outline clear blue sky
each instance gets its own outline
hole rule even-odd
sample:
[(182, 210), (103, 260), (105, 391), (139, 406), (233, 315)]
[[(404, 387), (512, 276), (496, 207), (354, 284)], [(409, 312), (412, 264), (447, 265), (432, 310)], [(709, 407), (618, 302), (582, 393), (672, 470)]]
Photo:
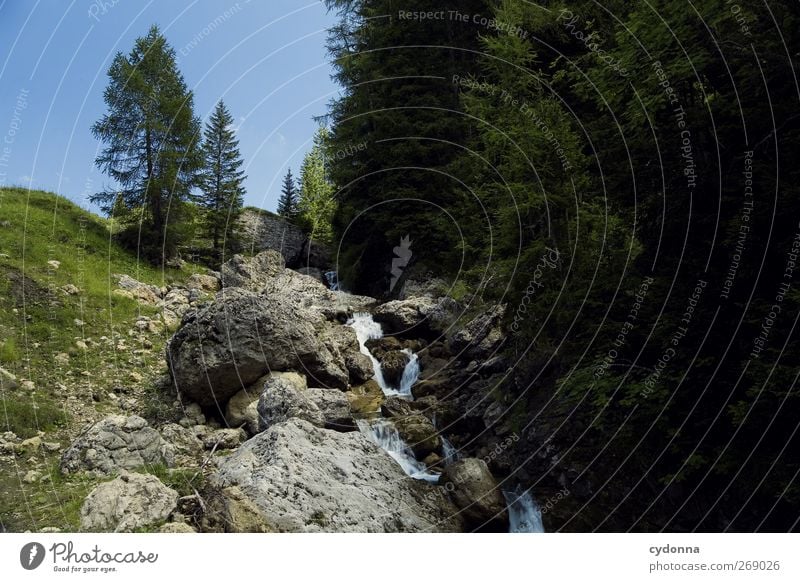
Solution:
[(218, 100), (223, 98), (235, 118), (248, 178), (246, 204), (275, 210), (282, 178), (289, 166), (297, 175), (304, 152), (309, 148), (316, 124), (311, 117), (326, 113), (326, 104), (339, 89), (330, 78), (331, 70), (325, 49), (326, 29), (335, 21), (321, 2), (310, 0), (167, 1), (103, 0), (0, 0), (0, 163), (0, 184), (15, 184), (57, 192), (88, 208), (88, 194), (100, 190), (109, 180), (96, 169), (93, 162), (101, 145), (91, 136), (90, 127), (106, 110), (102, 99), (109, 64), (118, 50), (128, 54), (136, 37), (144, 35), (152, 24), (158, 24), (175, 50), (187, 85), (194, 91), (196, 114), (205, 121)]

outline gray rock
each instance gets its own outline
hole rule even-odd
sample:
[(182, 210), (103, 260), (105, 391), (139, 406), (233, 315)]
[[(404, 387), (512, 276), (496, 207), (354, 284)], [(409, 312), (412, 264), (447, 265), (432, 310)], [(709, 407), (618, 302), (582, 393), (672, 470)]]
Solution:
[(236, 452), (220, 461), (218, 473), (211, 478), (212, 485), (220, 488), (237, 487), (271, 530), (287, 532), (307, 532), (318, 531), (345, 532), (460, 531), (462, 526), (454, 506), (432, 485), (407, 477), (396, 462), (359, 432), (342, 433), (318, 428), (301, 419), (294, 418), (275, 425), (242, 445)]
[(338, 390), (326, 389), (309, 389), (304, 393), (308, 399), (317, 406), (321, 413), (324, 421), (324, 427), (330, 429), (346, 432), (358, 429), (351, 411), (350, 403), (345, 393)]
[(170, 522), (163, 525), (158, 529), (159, 533), (168, 533), (172, 534), (177, 533), (197, 533), (196, 530), (189, 525), (185, 523), (179, 522)]
[(244, 430), (237, 428), (229, 428), (216, 430), (210, 433), (203, 438), (203, 444), (206, 450), (210, 450), (214, 449), (219, 450), (227, 450), (234, 449), (246, 440), (247, 436)]
[(100, 475), (108, 475), (123, 469), (132, 469), (147, 465), (159, 464), (173, 467), (175, 451), (173, 447), (167, 443), (157, 431), (149, 426), (145, 420), (137, 416), (110, 416), (83, 430), (61, 457), (61, 470), (65, 473), (75, 473), (81, 471), (88, 471)]
[(112, 481), (100, 484), (89, 494), (81, 509), (80, 523), (82, 530), (106, 532), (128, 532), (156, 524), (167, 519), (177, 505), (178, 493), (166, 486), (155, 476), (131, 473), (121, 475)]
[(169, 423), (162, 426), (159, 430), (163, 439), (175, 450), (175, 463), (179, 465), (192, 464), (203, 452), (203, 443), (195, 434), (193, 430), (174, 423)]
[(502, 343), (504, 337), (501, 324), (506, 308), (505, 304), (491, 306), (475, 317), (468, 323), (453, 334), (449, 341), (449, 349), (463, 360), (473, 359), (484, 362), (493, 356)]
[(291, 376), (282, 375), (273, 373), (265, 378), (262, 391), (257, 406), (259, 417), (259, 430), (264, 431), (274, 425), (292, 418), (300, 418), (322, 428), (325, 424), (325, 420), (323, 414), (317, 406), (307, 395), (303, 385), (294, 380)]
[(302, 259), (306, 237), (301, 229), (278, 216), (263, 211), (244, 209), (239, 220), (239, 225), (241, 229), (241, 237), (246, 246), (257, 252), (270, 249), (281, 253), (287, 263), (292, 264), (306, 264)]
[(213, 303), (194, 315), (184, 318), (183, 325), (173, 336), (167, 346), (168, 363), (178, 390), (185, 396), (203, 406), (217, 406), (222, 408), (229, 398), (271, 370), (296, 370), (305, 372), (316, 385), (344, 388), (348, 385), (348, 373), (342, 362), (338, 362), (318, 337), (320, 331), (327, 324), (322, 317), (298, 307), (284, 295), (260, 295), (238, 287), (221, 291)]
[(325, 345), (338, 360), (344, 362), (349, 375), (349, 380), (352, 385), (362, 384), (374, 376), (374, 371), (371, 359), (360, 351), (357, 337), (354, 329), (348, 326), (338, 325), (329, 325), (324, 340)]
[(422, 460), (427, 457), (430, 453), (442, 453), (442, 442), (437, 430), (429, 419), (421, 414), (416, 413), (407, 415), (393, 417), (392, 421), (396, 427), (401, 437), (407, 444), (418, 460)]
[(383, 353), (377, 358), (380, 363), (382, 372), (384, 379), (390, 386), (399, 387), (400, 382), (405, 368), (410, 360), (410, 356), (405, 351), (389, 351)]
[(251, 436), (258, 433), (259, 417), (257, 407), (261, 389), (263, 388), (263, 383), (257, 382), (252, 386), (238, 392), (227, 402), (225, 413), (225, 420), (229, 427), (234, 428), (242, 428)]
[(505, 501), (499, 486), (483, 460), (472, 458), (466, 458), (455, 462), (445, 467), (440, 482), (450, 494), (454, 502), (461, 510), (462, 514), (470, 528), (488, 531), (508, 531), (508, 516)]
[(433, 335), (443, 332), (456, 317), (458, 304), (447, 296), (437, 299), (423, 296), (400, 300), (390, 301), (379, 306), (374, 312), (373, 316), (374, 320), (384, 325), (386, 330), (393, 333), (415, 336)]

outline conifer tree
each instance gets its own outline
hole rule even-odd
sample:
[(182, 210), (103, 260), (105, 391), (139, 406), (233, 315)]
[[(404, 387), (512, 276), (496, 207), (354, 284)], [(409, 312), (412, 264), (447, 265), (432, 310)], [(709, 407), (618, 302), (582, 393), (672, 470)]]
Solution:
[(291, 221), (295, 219), (299, 213), (299, 196), (291, 169), (289, 169), (285, 175), (277, 210), (278, 214)]

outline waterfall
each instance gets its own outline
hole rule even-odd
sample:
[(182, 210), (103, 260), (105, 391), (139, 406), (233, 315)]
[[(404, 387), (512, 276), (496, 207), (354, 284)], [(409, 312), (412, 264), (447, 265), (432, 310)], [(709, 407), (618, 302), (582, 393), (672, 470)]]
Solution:
[(510, 526), (509, 533), (544, 533), (541, 511), (528, 490), (521, 490), (518, 486), (514, 491), (502, 491), (508, 507)]
[(356, 421), (361, 432), (366, 435), (369, 439), (387, 452), (401, 467), (406, 474), (413, 478), (434, 482), (438, 481), (440, 475), (430, 473), (424, 463), (416, 460), (412, 451), (402, 439), (393, 423), (385, 419), (376, 420), (371, 423), (364, 419), (360, 419)]
[[(388, 453), (401, 467), (406, 474), (413, 478), (434, 482), (438, 481), (439, 475), (430, 472), (425, 464), (417, 460), (410, 448), (403, 440), (394, 424), (390, 420), (384, 419), (369, 420), (357, 419), (358, 429), (373, 442)], [(374, 377), (385, 395), (391, 395), (411, 397), (411, 388), (418, 379), (420, 372), (418, 356), (408, 349), (403, 350), (409, 357), (409, 361), (404, 368), (399, 389), (395, 390), (387, 385), (383, 376), (380, 362), (374, 357), (366, 346), (366, 342), (371, 339), (382, 339), (383, 333), (381, 325), (373, 320), (372, 315), (367, 313), (356, 313), (346, 324), (355, 330), (361, 352), (369, 357), (373, 365)]]
[(461, 454), (439, 429), (436, 414), (434, 413), (432, 418), (432, 422), (438, 433), (442, 443), (443, 461), (443, 466), (446, 466), (462, 458)]
[(337, 271), (329, 271), (324, 273), (324, 276), (329, 288), (333, 291), (340, 291), (341, 289), (340, 285), (338, 281), (338, 275)]
[(406, 348), (401, 351), (409, 356), (409, 361), (406, 365), (403, 371), (398, 392), (399, 395), (411, 397), (411, 388), (418, 380), (420, 373), (420, 367), (417, 354)]

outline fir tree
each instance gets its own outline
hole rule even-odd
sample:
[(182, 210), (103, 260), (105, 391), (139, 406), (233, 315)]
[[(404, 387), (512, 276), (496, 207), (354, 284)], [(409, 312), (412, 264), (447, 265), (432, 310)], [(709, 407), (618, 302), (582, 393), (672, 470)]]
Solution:
[(313, 239), (326, 243), (332, 241), (332, 221), (336, 206), (334, 198), (334, 188), (328, 179), (325, 164), (325, 150), (327, 146), (328, 130), (321, 126), (314, 138), (314, 145), (304, 159), (301, 170), (301, 190), (299, 204), (303, 223), (310, 232)]
[(219, 101), (205, 129), (202, 150), (204, 162), (204, 167), (200, 177), (200, 186), (202, 193), (198, 200), (199, 205), (205, 210), (204, 220), (208, 236), (211, 240), (214, 253), (218, 258), (221, 245), (235, 249), (237, 245), (237, 231), (236, 227), (243, 205), (244, 189), (242, 185), (245, 175), (240, 169), (243, 162), (238, 147), (239, 143), (231, 127), (233, 118), (222, 101)]
[(95, 161), (96, 165), (113, 179), (117, 187), (95, 194), (90, 199), (109, 214), (116, 207), (118, 215), (123, 208), (136, 212), (130, 214), (139, 217), (138, 223), (123, 229), (123, 239), (138, 246), (143, 254), (155, 260), (163, 262), (175, 256), (185, 234), (181, 221), (201, 162), (198, 145), (200, 125), (193, 112), (193, 94), (187, 87), (175, 63), (175, 53), (157, 27), (153, 26), (145, 37), (138, 38), (129, 56), (117, 53), (108, 72), (109, 82), (103, 97), (109, 111), (91, 127), (93, 134), (107, 145)]
[(299, 196), (291, 170), (289, 169), (284, 179), (277, 211), (279, 215), (291, 221), (295, 219), (299, 213)]

